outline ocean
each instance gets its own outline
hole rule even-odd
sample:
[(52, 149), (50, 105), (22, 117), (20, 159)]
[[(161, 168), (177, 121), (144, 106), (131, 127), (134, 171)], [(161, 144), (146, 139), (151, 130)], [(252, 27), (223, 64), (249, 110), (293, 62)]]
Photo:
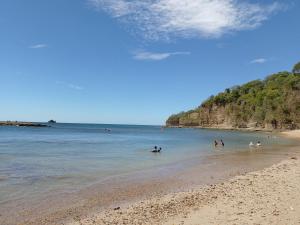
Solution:
[[(58, 191), (73, 192), (94, 184), (118, 176), (159, 168), (169, 172), (179, 171), (191, 162), (200, 161), (207, 156), (239, 152), (250, 152), (249, 143), (260, 141), (263, 148), (270, 148), (280, 145), (288, 145), (290, 141), (267, 133), (262, 133), (197, 129), (179, 129), (163, 128), (159, 126), (121, 125), (91, 124), (68, 124), (58, 123), (44, 128), (22, 127), (0, 127), (0, 204), (29, 199), (49, 193)], [(213, 140), (224, 140), (225, 148), (213, 148)], [(162, 147), (162, 153), (151, 153), (154, 146)]]

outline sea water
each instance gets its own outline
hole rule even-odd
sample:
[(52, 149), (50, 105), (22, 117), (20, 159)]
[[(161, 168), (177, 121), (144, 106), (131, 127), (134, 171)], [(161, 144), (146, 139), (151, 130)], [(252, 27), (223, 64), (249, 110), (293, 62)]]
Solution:
[[(171, 129), (158, 126), (116, 125), (92, 124), (64, 124), (58, 123), (47, 127), (40, 128), (28, 127), (0, 127), (0, 204), (11, 201), (29, 198), (58, 190), (73, 191), (88, 185), (99, 182), (114, 176), (162, 167), (172, 164), (178, 165), (177, 169), (180, 170), (180, 166), (184, 161), (200, 159), (206, 155), (223, 154), (235, 151), (249, 151), (249, 143), (260, 141), (263, 146), (271, 147), (275, 145), (289, 144), (287, 140), (265, 133), (259, 133), (197, 129)], [(214, 149), (213, 142), (222, 139), (226, 147)], [(154, 145), (162, 148), (162, 153), (152, 153)]]

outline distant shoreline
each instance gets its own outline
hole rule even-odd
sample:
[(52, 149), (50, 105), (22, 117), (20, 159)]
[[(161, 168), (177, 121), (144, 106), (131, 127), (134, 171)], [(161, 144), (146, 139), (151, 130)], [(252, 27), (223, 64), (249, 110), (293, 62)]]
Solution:
[(277, 133), (284, 132), (288, 132), (291, 130), (281, 129), (283, 130), (277, 129), (271, 129), (253, 128), (243, 128), (225, 127), (226, 126), (222, 127), (213, 126), (211, 127), (193, 126), (172, 126), (166, 125), (168, 126), (164, 126), (164, 128), (172, 128), (179, 129), (183, 128), (194, 129), (202, 129), (217, 130), (240, 131), (258, 132), (272, 132)]
[(28, 122), (12, 121), (0, 121), (0, 126), (8, 126), (25, 127), (50, 127), (49, 125), (41, 124), (43, 123)]

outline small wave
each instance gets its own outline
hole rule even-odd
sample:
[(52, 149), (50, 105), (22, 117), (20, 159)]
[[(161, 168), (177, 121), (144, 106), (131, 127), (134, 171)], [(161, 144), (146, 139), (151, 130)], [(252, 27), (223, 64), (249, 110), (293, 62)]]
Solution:
[(56, 176), (47, 176), (46, 179), (57, 180), (63, 180), (70, 179), (73, 177), (70, 175), (60, 175)]

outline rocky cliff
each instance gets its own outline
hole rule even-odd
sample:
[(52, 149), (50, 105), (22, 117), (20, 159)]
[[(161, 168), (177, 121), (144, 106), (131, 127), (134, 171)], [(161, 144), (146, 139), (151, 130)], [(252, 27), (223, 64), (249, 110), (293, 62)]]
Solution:
[(300, 73), (281, 72), (270, 76), (263, 80), (255, 80), (240, 86), (229, 88), (215, 96), (212, 96), (195, 109), (170, 116), (166, 122), (167, 126), (197, 127), (210, 128), (222, 128), (231, 129), (240, 128), (263, 129), (300, 129)]

